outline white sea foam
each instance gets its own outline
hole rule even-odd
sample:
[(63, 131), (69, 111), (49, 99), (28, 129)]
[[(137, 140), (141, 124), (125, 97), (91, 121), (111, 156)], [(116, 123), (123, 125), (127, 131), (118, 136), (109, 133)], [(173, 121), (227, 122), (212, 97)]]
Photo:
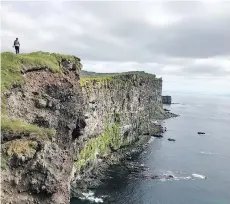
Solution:
[[(170, 180), (168, 181), (173, 180), (177, 180), (175, 181), (184, 180), (189, 180), (195, 178), (202, 179), (206, 179), (206, 176), (199, 174), (197, 174), (195, 173), (190, 176), (180, 176), (176, 175), (171, 171), (167, 171), (167, 174), (164, 174), (162, 175), (166, 176), (159, 180), (163, 182)], [(169, 176), (170, 175), (174, 177), (170, 178), (167, 178), (167, 176)], [(183, 173), (180, 172), (176, 172), (181, 174)]]
[(191, 175), (195, 178), (206, 179), (206, 176), (199, 174), (194, 173), (194, 174)]
[(154, 137), (151, 137), (148, 142), (148, 144), (152, 143), (155, 139)]
[(174, 176), (176, 177), (168, 179), (164, 178), (160, 179), (160, 181), (164, 182), (170, 180), (168, 181), (173, 180), (177, 181), (182, 180), (188, 180), (193, 178), (190, 176), (180, 177)]
[(213, 155), (214, 153), (202, 151), (203, 152), (199, 152), (202, 154), (209, 155)]
[(185, 177), (176, 177), (173, 179), (178, 180), (188, 180), (192, 178), (191, 176), (187, 176)]
[[(96, 197), (94, 196), (94, 192), (90, 191), (87, 193), (83, 193), (81, 194), (85, 197), (78, 197), (82, 200), (87, 200), (97, 203), (103, 203), (103, 199), (101, 198)], [(105, 195), (104, 197), (106, 197)]]
[(161, 178), (160, 181), (163, 182), (167, 181), (167, 179), (163, 178)]

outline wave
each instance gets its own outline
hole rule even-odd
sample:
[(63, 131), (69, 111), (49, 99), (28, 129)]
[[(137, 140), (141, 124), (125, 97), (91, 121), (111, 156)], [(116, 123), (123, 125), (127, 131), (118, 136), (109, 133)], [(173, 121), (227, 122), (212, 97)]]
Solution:
[(153, 142), (155, 139), (154, 137), (151, 137), (147, 143), (149, 144)]
[(201, 153), (200, 151), (200, 154), (211, 155), (215, 154), (214, 153), (202, 151)]
[(194, 174), (191, 175), (195, 178), (206, 179), (206, 176), (199, 174), (194, 173)]
[[(174, 180), (178, 181), (181, 180), (188, 180), (196, 178), (204, 180), (202, 179), (206, 179), (206, 176), (200, 174), (194, 173), (190, 176), (180, 176), (176, 175), (171, 171), (167, 171), (167, 174), (163, 174), (163, 178), (160, 179), (160, 181), (165, 182), (163, 181)], [(169, 178), (168, 176), (173, 176)]]
[[(90, 191), (87, 193), (83, 193), (81, 194), (85, 197), (79, 197), (79, 199), (84, 200), (88, 200), (95, 203), (103, 203), (103, 199), (98, 197), (96, 197), (94, 196), (94, 192)], [(105, 197), (107, 196), (103, 196), (101, 197)]]
[(172, 178), (168, 179), (164, 178), (160, 179), (161, 181), (172, 180), (188, 180), (192, 178), (191, 176), (176, 176), (172, 171), (168, 171), (166, 172), (168, 173), (163, 175), (166, 176), (166, 177), (170, 175), (170, 176), (174, 176)]

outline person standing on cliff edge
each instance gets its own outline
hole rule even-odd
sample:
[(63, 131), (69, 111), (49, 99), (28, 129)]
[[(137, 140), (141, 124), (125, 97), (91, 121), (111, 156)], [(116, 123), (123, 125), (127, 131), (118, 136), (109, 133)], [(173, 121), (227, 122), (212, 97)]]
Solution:
[(19, 50), (20, 44), (18, 40), (18, 38), (16, 38), (16, 41), (15, 39), (13, 47), (15, 47), (15, 50), (16, 54), (19, 54)]

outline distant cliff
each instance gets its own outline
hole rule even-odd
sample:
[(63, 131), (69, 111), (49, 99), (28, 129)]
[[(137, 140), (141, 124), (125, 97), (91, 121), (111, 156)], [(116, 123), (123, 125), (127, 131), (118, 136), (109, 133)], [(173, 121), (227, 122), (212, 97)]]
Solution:
[[(90, 153), (94, 155), (96, 150), (99, 156), (103, 156), (109, 153), (113, 149), (117, 149), (135, 142), (141, 134), (148, 133), (150, 134), (156, 131), (154, 121), (162, 115), (162, 105), (161, 100), (162, 84), (162, 80), (157, 78), (153, 75), (142, 73), (135, 73), (123, 73), (118, 75), (94, 77), (83, 77), (80, 81), (85, 106), (86, 124), (85, 133), (86, 137), (96, 137), (98, 142), (87, 142), (91, 145), (97, 145), (90, 147), (94, 150)], [(89, 154), (90, 159), (85, 155), (79, 158), (77, 165), (80, 169), (84, 163), (95, 157)], [(86, 150), (88, 148), (87, 144), (82, 151)], [(111, 137), (112, 134), (115, 137)], [(99, 143), (103, 143), (103, 146)]]
[[(1, 199), (2, 203), (58, 203), (68, 203), (70, 198), (70, 188), (79, 182), (84, 183), (84, 179), (100, 165), (104, 162), (116, 160), (114, 153), (154, 133), (160, 131), (160, 127), (154, 123), (157, 118), (164, 118), (161, 95), (162, 91), (162, 79), (150, 74), (142, 72), (132, 72), (116, 74), (101, 74), (81, 72), (82, 65), (79, 58), (72, 56), (39, 52), (34, 53), (16, 55), (12, 53), (2, 53), (2, 93), (2, 119), (1, 127), (2, 133), (1, 160), (2, 178)], [(83, 77), (80, 79), (80, 72)]]

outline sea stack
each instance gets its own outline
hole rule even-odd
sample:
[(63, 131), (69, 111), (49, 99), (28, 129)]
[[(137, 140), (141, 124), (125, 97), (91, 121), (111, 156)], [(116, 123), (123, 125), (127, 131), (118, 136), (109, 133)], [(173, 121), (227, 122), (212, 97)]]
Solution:
[(162, 96), (162, 103), (165, 104), (171, 104), (172, 100), (171, 96), (167, 96), (169, 95), (166, 96)]

